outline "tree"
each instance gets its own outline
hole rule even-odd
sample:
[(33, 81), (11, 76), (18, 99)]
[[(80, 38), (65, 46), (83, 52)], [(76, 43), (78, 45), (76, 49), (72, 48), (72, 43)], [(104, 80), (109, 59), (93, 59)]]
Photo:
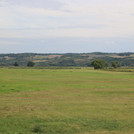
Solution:
[(121, 63), (117, 61), (113, 61), (112, 60), (111, 65), (113, 68), (117, 68), (121, 66)]
[(27, 63), (28, 68), (29, 67), (32, 67), (36, 64), (34, 62), (30, 61)]
[(91, 64), (94, 68), (95, 69), (102, 69), (106, 66), (106, 62), (104, 60), (100, 59), (96, 59), (92, 61)]
[(17, 66), (18, 66), (20, 65), (16, 62), (12, 65)]

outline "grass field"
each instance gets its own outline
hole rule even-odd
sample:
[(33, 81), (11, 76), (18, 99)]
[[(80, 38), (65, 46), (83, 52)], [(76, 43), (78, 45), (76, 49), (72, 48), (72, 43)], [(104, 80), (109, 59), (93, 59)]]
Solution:
[(134, 134), (134, 72), (115, 72), (109, 71), (91, 70), (87, 68), (75, 69), (15, 69), (1, 68), (0, 71), (0, 134)]

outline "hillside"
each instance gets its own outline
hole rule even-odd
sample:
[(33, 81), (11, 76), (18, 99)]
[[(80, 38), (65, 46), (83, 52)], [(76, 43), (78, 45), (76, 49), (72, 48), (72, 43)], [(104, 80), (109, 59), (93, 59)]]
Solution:
[(13, 66), (14, 62), (16, 62), (21, 66), (26, 66), (28, 61), (32, 61), (35, 62), (35, 66), (90, 66), (90, 62), (94, 59), (104, 59), (109, 65), (111, 61), (120, 61), (123, 67), (124, 66), (134, 66), (134, 53), (105, 53), (95, 52), (93, 53), (76, 53), (58, 54), (44, 54), (32, 53), (28, 53), (10, 54), (0, 54), (0, 66)]

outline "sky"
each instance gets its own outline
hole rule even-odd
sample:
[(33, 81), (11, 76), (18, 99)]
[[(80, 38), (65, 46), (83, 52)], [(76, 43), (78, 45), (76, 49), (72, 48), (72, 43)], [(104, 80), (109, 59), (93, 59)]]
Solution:
[(0, 0), (0, 53), (23, 53), (27, 52), (44, 53), (75, 53), (98, 52), (134, 52), (134, 0)]

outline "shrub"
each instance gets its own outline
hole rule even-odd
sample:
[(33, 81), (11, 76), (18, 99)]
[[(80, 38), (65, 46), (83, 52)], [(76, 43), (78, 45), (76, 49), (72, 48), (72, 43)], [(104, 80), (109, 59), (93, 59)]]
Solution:
[(32, 67), (36, 64), (34, 62), (30, 61), (27, 63), (28, 68), (29, 67)]

